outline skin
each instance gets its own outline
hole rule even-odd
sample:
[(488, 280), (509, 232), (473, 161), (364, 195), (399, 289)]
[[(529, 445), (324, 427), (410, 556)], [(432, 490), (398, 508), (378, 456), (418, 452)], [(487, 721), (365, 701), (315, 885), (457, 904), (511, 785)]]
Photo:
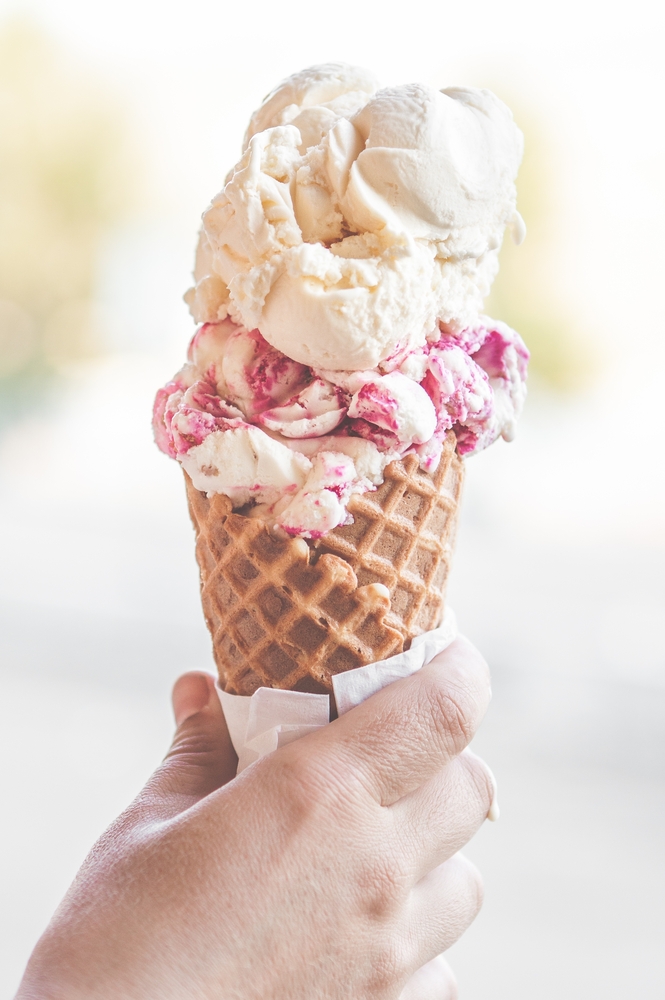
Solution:
[(461, 638), (419, 672), (393, 684), (330, 725), (274, 752), (234, 778), (237, 763), (211, 677), (199, 673), (185, 674), (175, 685), (173, 696), (177, 730), (169, 752), (140, 795), (97, 842), (30, 959), (17, 1000), (323, 1000), (453, 1000), (457, 995), (453, 975), (440, 955), (463, 933), (480, 909), (483, 888), (476, 869), (458, 853), (486, 818), (493, 796), (493, 778), (483, 762), (466, 750), (488, 706), (490, 691), (487, 665), (470, 643)]

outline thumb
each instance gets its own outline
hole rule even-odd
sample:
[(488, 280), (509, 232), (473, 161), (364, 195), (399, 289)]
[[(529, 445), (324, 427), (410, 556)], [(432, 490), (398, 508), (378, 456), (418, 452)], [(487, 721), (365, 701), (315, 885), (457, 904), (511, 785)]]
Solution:
[(149, 799), (152, 818), (168, 819), (182, 812), (233, 779), (236, 773), (237, 760), (212, 676), (198, 671), (182, 675), (176, 682), (171, 696), (177, 728), (171, 746), (164, 760), (150, 780), (144, 793)]

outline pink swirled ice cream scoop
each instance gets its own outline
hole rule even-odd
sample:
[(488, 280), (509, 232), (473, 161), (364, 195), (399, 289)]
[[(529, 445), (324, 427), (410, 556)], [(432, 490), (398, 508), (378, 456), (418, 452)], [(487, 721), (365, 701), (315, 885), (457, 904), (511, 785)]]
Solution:
[(349, 396), (339, 387), (319, 377), (310, 376), (311, 381), (296, 395), (282, 405), (261, 413), (259, 419), (261, 425), (288, 438), (315, 438), (332, 432), (339, 426), (346, 416), (349, 406)]
[(472, 455), (500, 437), (510, 441), (524, 401), (528, 353), (517, 332), (481, 314), (482, 303), (497, 269), (497, 258), (506, 225), (519, 240), (524, 228), (516, 209), (514, 179), (522, 154), (522, 138), (508, 109), (488, 91), (455, 89), (436, 91), (418, 84), (382, 90), (365, 71), (333, 64), (302, 71), (276, 88), (252, 118), (242, 158), (204, 214), (192, 287), (185, 297), (198, 324), (183, 369), (157, 393), (152, 421), (159, 449), (180, 462), (200, 492), (226, 494), (237, 508), (265, 519), (279, 533), (315, 539), (348, 520), (349, 497), (378, 487), (387, 463), (413, 452), (428, 473), (436, 469), (447, 432), (454, 430), (459, 455)]

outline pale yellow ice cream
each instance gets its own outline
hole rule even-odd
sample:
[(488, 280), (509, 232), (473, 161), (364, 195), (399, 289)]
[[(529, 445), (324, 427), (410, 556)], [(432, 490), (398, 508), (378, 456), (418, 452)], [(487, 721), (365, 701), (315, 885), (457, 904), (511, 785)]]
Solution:
[(316, 368), (353, 370), (373, 368), (396, 351), (422, 346), (439, 321), (463, 327), (476, 322), (493, 278), (505, 227), (511, 225), (519, 239), (523, 228), (516, 210), (514, 180), (522, 153), (522, 137), (508, 108), (489, 91), (469, 89), (434, 90), (418, 83), (377, 91), (372, 77), (362, 70), (335, 64), (304, 71), (284, 82), (266, 100), (249, 123), (245, 153), (204, 215), (195, 271), (195, 286), (187, 296), (197, 322), (215, 321), (228, 315), (248, 329), (258, 328), (267, 341), (293, 360)]

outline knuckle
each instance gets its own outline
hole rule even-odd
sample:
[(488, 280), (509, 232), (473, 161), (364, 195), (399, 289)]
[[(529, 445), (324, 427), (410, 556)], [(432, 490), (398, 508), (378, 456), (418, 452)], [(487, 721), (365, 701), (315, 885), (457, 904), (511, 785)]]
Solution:
[(383, 934), (372, 950), (372, 959), (363, 994), (368, 1000), (381, 997), (394, 997), (396, 989), (405, 983), (413, 969), (414, 964), (412, 950), (402, 935), (394, 932)]
[(329, 755), (325, 757), (317, 754), (309, 755), (300, 752), (295, 743), (292, 752), (280, 756), (279, 764), (280, 784), (288, 802), (309, 813), (348, 811), (352, 803), (353, 793), (352, 772), (345, 764)]
[(431, 685), (428, 690), (429, 709), (435, 726), (447, 750), (453, 754), (457, 754), (468, 745), (473, 735), (474, 729), (474, 720), (469, 712), (468, 697), (463, 689), (452, 689), (448, 686)]
[(358, 880), (359, 885), (361, 906), (364, 913), (372, 922), (388, 925), (399, 916), (404, 906), (409, 890), (408, 878), (400, 868), (396, 858), (389, 855), (381, 857), (375, 855), (368, 860)]

